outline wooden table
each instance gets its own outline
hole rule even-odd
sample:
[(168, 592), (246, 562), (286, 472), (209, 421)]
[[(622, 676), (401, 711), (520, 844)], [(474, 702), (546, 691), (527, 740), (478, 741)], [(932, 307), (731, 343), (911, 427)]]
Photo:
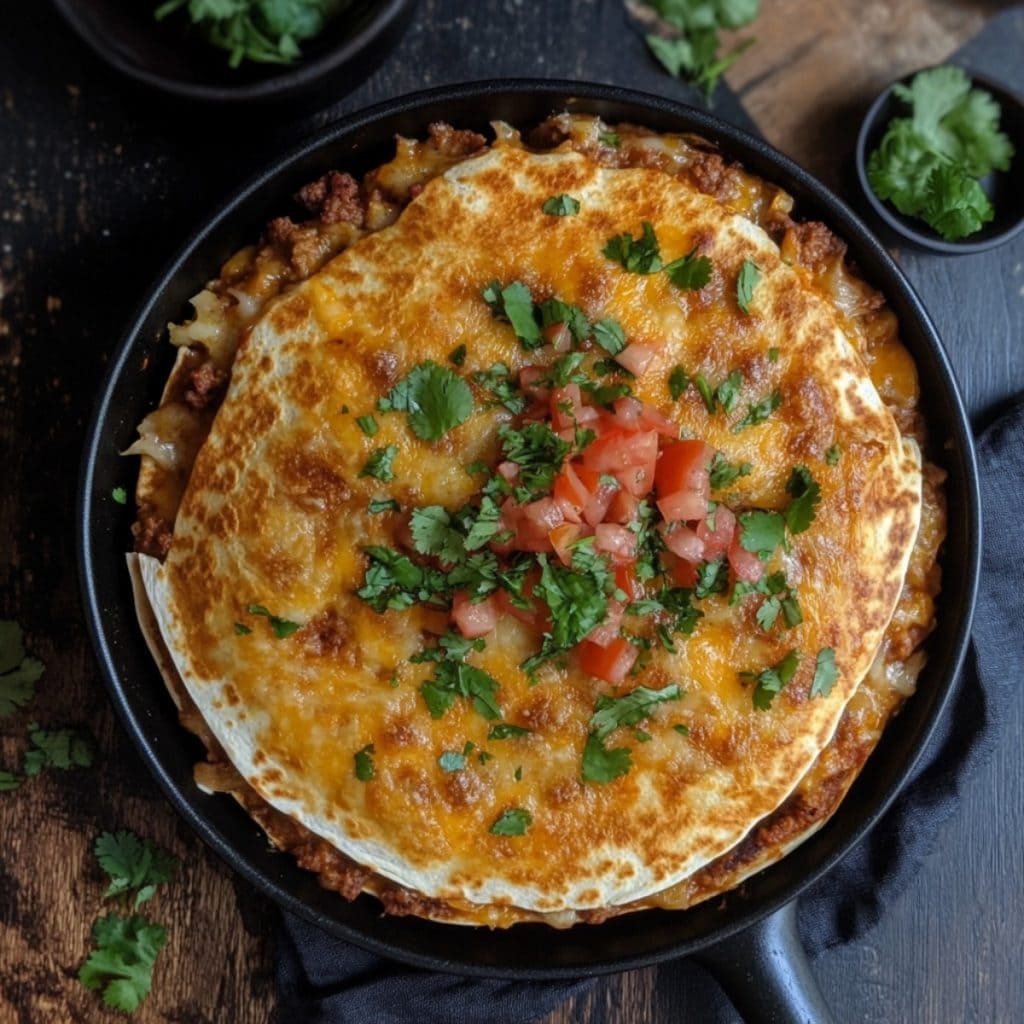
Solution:
[[(273, 151), (342, 112), (422, 86), (503, 75), (580, 77), (631, 85), (685, 99), (688, 91), (659, 72), (625, 24), (621, 1), (423, 0), (400, 49), (364, 84), (325, 113), (242, 129), (198, 110), (159, 103), (97, 62), (44, 6), (5, 9), (0, 55), (0, 432), (4, 485), (0, 491), (0, 616), (19, 618), (47, 669), (32, 709), (2, 723), (1, 767), (20, 763), (26, 721), (84, 725), (98, 742), (95, 767), (75, 773), (49, 773), (0, 798), (0, 1024), (98, 1021), (112, 1018), (75, 980), (104, 889), (89, 848), (100, 829), (131, 828), (172, 849), (182, 859), (182, 874), (152, 903), (152, 915), (169, 926), (170, 944), (158, 963), (152, 995), (136, 1020), (252, 1024), (273, 1019), (273, 907), (228, 872), (192, 835), (161, 798), (111, 714), (84, 631), (75, 571), (72, 523), (74, 482), (84, 427), (108, 355), (142, 290), (194, 222)], [(1024, 865), (1024, 710), (1016, 705), (993, 760), (965, 784), (961, 804), (910, 889), (865, 940), (822, 956), (814, 969), (841, 1020), (886, 1022), (1017, 1021), (1024, 1019), (1022, 869)], [(942, 59), (981, 29), (992, 10), (985, 4), (765, 1), (756, 45), (733, 70), (728, 81), (766, 137), (829, 182), (841, 186), (860, 112), (881, 86), (904, 72)], [(940, 323), (976, 417), (1024, 386), (1024, 254), (1019, 244), (994, 258), (984, 293)], [(686, 1006), (672, 966), (605, 979), (587, 996), (553, 1014), (546, 1024), (619, 1024), (701, 1018), (700, 1007)], [(926, 299), (938, 286), (926, 260), (906, 260)]]

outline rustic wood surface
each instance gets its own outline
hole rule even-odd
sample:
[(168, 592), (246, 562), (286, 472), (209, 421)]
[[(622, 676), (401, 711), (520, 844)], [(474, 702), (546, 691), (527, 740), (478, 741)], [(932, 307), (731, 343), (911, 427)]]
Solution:
[[(625, 21), (621, 1), (423, 0), (402, 45), (370, 79), (327, 111), (238, 126), (223, 116), (155, 101), (89, 55), (47, 6), (8, 8), (0, 41), (0, 455), (0, 614), (25, 624), (32, 653), (47, 663), (35, 705), (1, 724), (0, 768), (20, 763), (26, 722), (84, 725), (97, 740), (96, 766), (76, 773), (47, 773), (0, 799), (0, 1024), (58, 1024), (116, 1019), (74, 980), (104, 888), (89, 847), (100, 829), (131, 828), (176, 852), (183, 871), (151, 904), (150, 915), (167, 924), (171, 939), (155, 971), (153, 994), (135, 1019), (144, 1022), (261, 1024), (274, 1018), (272, 934), (276, 911), (206, 850), (166, 805), (113, 718), (85, 635), (74, 562), (72, 494), (83, 431), (106, 360), (140, 292), (203, 212), (285, 142), (345, 111), (422, 86), (500, 75), (577, 77), (628, 84), (687, 100), (688, 90), (660, 74)], [(814, 969), (840, 1020), (874, 1022), (1018, 1021), (1024, 1018), (1022, 869), (1024, 865), (1024, 712), (1016, 706), (994, 758), (963, 787), (961, 804), (911, 888), (865, 940), (821, 956)], [(733, 70), (728, 81), (766, 137), (830, 183), (842, 186), (860, 113), (871, 96), (894, 76), (944, 58), (980, 30), (997, 5), (918, 0), (901, 4), (765, 0), (756, 45)], [(947, 278), (926, 259), (907, 257), (907, 266), (943, 329), (976, 416), (1024, 387), (1024, 252), (1019, 245), (987, 257), (992, 272), (968, 304), (950, 303)], [(687, 1005), (676, 966), (606, 978), (593, 991), (547, 1018), (547, 1024), (621, 1024), (702, 1018), (700, 1006)]]

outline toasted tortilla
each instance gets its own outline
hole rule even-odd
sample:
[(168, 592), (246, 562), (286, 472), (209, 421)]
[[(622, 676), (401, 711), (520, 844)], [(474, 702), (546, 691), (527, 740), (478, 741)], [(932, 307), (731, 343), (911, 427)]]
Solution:
[[(787, 798), (821, 752), (876, 654), (898, 598), (921, 514), (920, 463), (915, 444), (905, 443), (831, 304), (788, 264), (765, 232), (705, 194), (654, 169), (604, 167), (578, 153), (537, 154), (502, 145), (432, 180), (392, 226), (362, 239), (271, 306), (240, 344), (228, 393), (189, 476), (166, 563), (142, 556), (140, 572), (163, 639), (192, 700), (229, 759), (260, 798), (375, 873), (432, 899), (557, 912), (618, 907), (674, 885), (732, 848)], [(817, 519), (779, 564), (799, 586), (805, 621), (783, 639), (750, 628), (722, 596), (705, 601), (705, 617), (677, 655), (658, 650), (637, 682), (656, 687), (679, 681), (686, 698), (659, 708), (646, 727), (652, 740), (633, 746), (633, 771), (604, 787), (580, 782), (580, 758), (599, 685), (572, 665), (532, 688), (517, 665), (536, 643), (521, 624), (508, 620), (473, 662), (499, 680), (504, 718), (533, 729), (528, 739), (487, 741), (488, 726), (467, 703), (434, 722), (417, 692), (428, 670), (407, 663), (425, 642), (421, 612), (375, 614), (353, 594), (366, 570), (361, 545), (393, 542), (388, 522), (367, 514), (368, 499), (388, 492), (404, 503), (457, 505), (475, 492), (465, 464), (495, 457), (499, 412), (482, 412), (433, 446), (414, 439), (399, 416), (385, 417), (371, 445), (353, 422), (415, 364), (467, 344), (466, 371), (526, 363), (508, 326), (493, 319), (479, 292), (494, 278), (525, 280), (535, 292), (578, 303), (590, 317), (615, 316), (631, 340), (660, 347), (655, 365), (637, 382), (637, 395), (675, 417), (683, 429), (755, 468), (733, 492), (741, 507), (780, 508), (793, 464), (813, 465), (824, 494)], [(716, 268), (712, 282), (699, 293), (678, 292), (662, 276), (627, 275), (601, 253), (608, 238), (645, 222), (654, 224), (666, 262), (699, 246)], [(692, 395), (670, 407), (663, 381), (677, 363), (714, 381), (741, 367), (744, 406), (778, 387), (783, 405), (768, 421), (737, 434)], [(799, 672), (768, 713), (755, 710), (741, 672), (773, 665), (795, 646), (804, 652)], [(255, 603), (305, 627), (282, 641), (266, 627), (240, 637), (234, 627)], [(393, 486), (358, 476), (371, 447), (398, 446)], [(470, 741), (494, 756), (469, 772), (442, 773), (436, 758)], [(829, 695), (809, 697), (815, 653), (834, 648), (841, 676)], [(494, 836), (488, 826), (509, 806), (529, 808), (534, 824), (523, 837)], [(738, 267), (750, 258), (763, 273), (747, 316), (733, 299)], [(554, 221), (540, 211), (545, 197), (566, 192), (581, 199), (581, 213)], [(352, 773), (353, 753), (373, 743), (378, 776), (368, 785)], [(844, 450), (839, 465), (826, 468), (825, 454), (836, 443)]]

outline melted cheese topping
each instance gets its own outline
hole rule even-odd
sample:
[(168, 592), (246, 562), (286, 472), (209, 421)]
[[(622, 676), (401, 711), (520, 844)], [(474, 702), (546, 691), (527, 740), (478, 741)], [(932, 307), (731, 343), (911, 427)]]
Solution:
[[(826, 741), (873, 656), (896, 601), (916, 527), (919, 498), (916, 464), (842, 330), (841, 320), (780, 257), (768, 238), (709, 199), (651, 170), (606, 170), (574, 155), (538, 157), (508, 148), (458, 166), (426, 188), (394, 227), (362, 240), (259, 321), (239, 352), (229, 395), (192, 474), (167, 567), (143, 566), (150, 597), (189, 691), (230, 756), (263, 797), (389, 877), (433, 896), (549, 910), (609, 906), (661, 888), (726, 850), (787, 796)], [(738, 367), (746, 379), (744, 403), (779, 387), (784, 407), (765, 424), (736, 435), (690, 395), (672, 411), (683, 428), (756, 467), (734, 492), (740, 504), (780, 508), (792, 464), (811, 464), (824, 492), (818, 521), (785, 561), (790, 581), (799, 584), (805, 623), (782, 641), (759, 632), (713, 597), (694, 636), (675, 657), (658, 651), (639, 683), (682, 682), (686, 701), (659, 710), (651, 742), (636, 747), (631, 775), (603, 788), (579, 782), (579, 758), (599, 684), (572, 669), (531, 689), (516, 666), (537, 642), (519, 623), (505, 622), (475, 662), (499, 680), (506, 719), (534, 729), (528, 740), (487, 741), (487, 723), (461, 702), (439, 722), (431, 721), (415, 689), (429, 669), (408, 664), (430, 622), (422, 610), (378, 616), (352, 596), (366, 569), (360, 546), (393, 541), (386, 518), (366, 516), (367, 501), (385, 488), (358, 475), (370, 447), (397, 446), (395, 496), (405, 504), (458, 504), (475, 491), (464, 465), (496, 456), (496, 413), (479, 415), (434, 446), (415, 440), (398, 416), (385, 417), (371, 444), (353, 423), (411, 365), (467, 344), (467, 371), (526, 359), (479, 298), (480, 285), (493, 278), (526, 280), (539, 297), (551, 293), (621, 321), (630, 340), (658, 347), (660, 355), (638, 384), (639, 397), (664, 406), (664, 378), (676, 362), (715, 381)], [(700, 244), (717, 267), (713, 282), (700, 293), (679, 293), (661, 276), (626, 275), (599, 254), (608, 236), (653, 221), (667, 261)], [(755, 714), (737, 672), (773, 664), (793, 645), (812, 653), (770, 714)], [(238, 638), (232, 628), (254, 603), (307, 625), (289, 643), (263, 630)], [(814, 652), (832, 645), (843, 675), (831, 698), (808, 701)], [(731, 294), (742, 259), (755, 258), (765, 274), (750, 318), (739, 313)], [(462, 749), (467, 739), (495, 754), (487, 764), (445, 776), (436, 765), (441, 752)], [(530, 807), (535, 825), (525, 837), (492, 837), (487, 827), (508, 806)], [(538, 211), (543, 198), (565, 191), (580, 197), (585, 213), (553, 223)], [(371, 785), (356, 781), (352, 753), (373, 742), (378, 773)], [(823, 453), (838, 441), (845, 452), (839, 468), (824, 466)], [(691, 725), (688, 743), (668, 727), (679, 720)]]

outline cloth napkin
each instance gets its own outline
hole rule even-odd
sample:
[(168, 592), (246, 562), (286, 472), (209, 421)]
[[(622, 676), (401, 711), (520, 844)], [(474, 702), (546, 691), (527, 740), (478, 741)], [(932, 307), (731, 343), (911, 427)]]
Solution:
[[(875, 829), (830, 873), (799, 899), (799, 927), (811, 956), (862, 936), (906, 887), (933, 846), (943, 822), (956, 810), (961, 783), (990, 754), (1024, 660), (1019, 627), (1024, 618), (1024, 550), (1019, 543), (1020, 496), (1024, 477), (1024, 398), (979, 437), (978, 452), (985, 502), (983, 575), (968, 660), (952, 701), (912, 780)], [(593, 981), (524, 983), (470, 979), (400, 966), (335, 939), (292, 915), (284, 915), (279, 941), (277, 977), (282, 1020), (320, 1024), (518, 1024), (543, 1017), (568, 998), (587, 989)], [(720, 993), (709, 990), (701, 1008), (704, 1019), (728, 1019), (729, 1011)], [(697, 970), (682, 964), (685, 985), (701, 985)]]

